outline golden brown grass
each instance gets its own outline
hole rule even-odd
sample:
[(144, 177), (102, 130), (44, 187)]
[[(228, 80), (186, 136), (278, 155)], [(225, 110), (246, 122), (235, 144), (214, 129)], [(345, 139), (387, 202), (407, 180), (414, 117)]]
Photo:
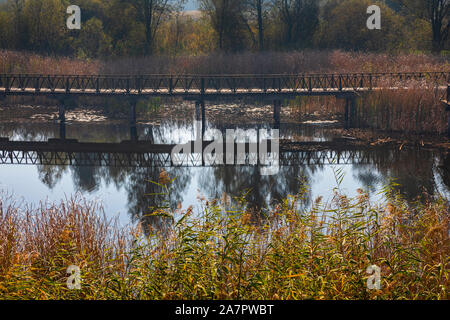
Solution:
[(122, 58), (109, 60), (104, 64), (103, 69), (106, 73), (143, 73), (204, 74), (281, 74), (314, 73), (348, 73), (371, 72), (402, 72), (425, 71), (442, 71), (449, 70), (450, 66), (448, 58), (422, 54), (400, 54), (396, 55), (367, 53), (355, 53), (339, 51), (307, 51), (275, 52), (253, 53), (219, 54), (221, 53), (198, 56), (175, 56), (171, 57), (163, 56), (136, 58)]
[(447, 129), (447, 115), (441, 100), (445, 94), (444, 90), (440, 90), (425, 82), (410, 81), (408, 84), (389, 84), (389, 86), (407, 86), (408, 89), (393, 90), (385, 89), (371, 92), (367, 94), (363, 94), (357, 106), (355, 122), (356, 127), (367, 127), (387, 131), (395, 131), (409, 133), (417, 133), (440, 134), (446, 133)]
[[(85, 203), (81, 198), (64, 201), (59, 205), (44, 205), (38, 210), (22, 209), (4, 195), (0, 198), (0, 297), (6, 299), (448, 299), (449, 275), (449, 203), (446, 199), (426, 197), (425, 202), (407, 203), (389, 187), (384, 190), (386, 203), (374, 204), (361, 189), (357, 198), (349, 199), (337, 190), (333, 200), (327, 204), (318, 198), (310, 211), (299, 206), (303, 194), (289, 196), (270, 212), (256, 216), (247, 211), (244, 199), (236, 199), (236, 205), (232, 208), (220, 201), (202, 201), (202, 212), (165, 208), (157, 209), (150, 214), (166, 221), (164, 230), (142, 225), (133, 229), (119, 229), (110, 225), (93, 204)], [(82, 290), (67, 290), (65, 270), (72, 264), (80, 266), (82, 273)], [(374, 264), (381, 268), (381, 290), (367, 290), (367, 267)], [(160, 180), (163, 191), (170, 192), (169, 179)], [(149, 230), (145, 236), (141, 230)]]
[(232, 54), (216, 53), (197, 56), (165, 56), (109, 58), (102, 60), (80, 60), (63, 57), (40, 56), (36, 54), (2, 50), (0, 54), (0, 73), (74, 74), (219, 74), (285, 74), (308, 73), (399, 72), (428, 71), (448, 71), (450, 67), (448, 57), (444, 57), (422, 54), (404, 54), (356, 53), (340, 51), (314, 51), (310, 50), (302, 51), (253, 53), (249, 52)]
[(30, 53), (5, 50), (0, 50), (0, 73), (33, 74), (50, 74), (54, 75), (75, 74), (98, 74), (100, 71), (100, 63), (97, 61), (90, 61), (73, 59), (66, 57), (58, 57), (46, 56)]
[[(65, 291), (66, 270), (69, 265), (76, 265), (93, 273), (85, 272), (86, 278), (91, 286), (101, 286), (109, 269), (114, 265), (115, 272), (122, 272), (120, 265), (123, 258), (122, 254), (128, 241), (125, 236), (112, 221), (108, 221), (102, 213), (102, 208), (93, 203), (88, 203), (79, 196), (63, 201), (59, 204), (42, 203), (40, 207), (34, 209), (16, 205), (10, 196), (0, 194), (0, 297), (16, 299), (44, 299), (60, 297), (71, 297), (70, 292)], [(76, 297), (89, 297), (89, 288)], [(10, 288), (14, 288), (13, 292), (9, 292)], [(3, 295), (5, 291), (10, 294)]]

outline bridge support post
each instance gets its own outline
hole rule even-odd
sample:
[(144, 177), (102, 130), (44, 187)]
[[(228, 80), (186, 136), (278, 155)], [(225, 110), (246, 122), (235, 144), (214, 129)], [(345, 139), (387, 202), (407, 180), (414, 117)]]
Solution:
[(201, 121), (201, 108), (200, 101), (195, 101), (195, 117), (196, 121)]
[(65, 122), (63, 122), (61, 121), (59, 125), (59, 131), (60, 139), (65, 140), (66, 138), (66, 127)]
[(442, 176), (444, 184), (450, 187), (450, 153), (447, 153), (445, 156), (444, 160), (443, 158), (443, 163), (441, 167), (443, 170), (443, 174)]
[(345, 114), (344, 121), (345, 129), (349, 129), (350, 127), (350, 100), (349, 98), (345, 98)]
[(275, 100), (274, 103), (274, 115), (273, 113), (274, 119), (274, 128), (279, 130), (280, 126), (281, 115), (280, 117), (281, 110), (281, 101), (279, 100)]
[(448, 84), (447, 87), (446, 96), (446, 98), (447, 104), (450, 100), (450, 84)]
[(356, 109), (356, 99), (355, 95), (350, 97), (346, 97), (345, 114), (345, 128), (348, 129), (352, 128), (354, 124), (354, 120)]
[(60, 102), (58, 107), (59, 125), (59, 131), (60, 139), (66, 139), (66, 129), (65, 122), (66, 124), (65, 111), (65, 101), (63, 100), (61, 101)]
[(357, 126), (357, 110), (356, 106), (357, 98), (356, 96), (352, 96), (351, 98), (350, 111), (350, 125), (352, 128), (356, 126)]
[(447, 105), (446, 110), (447, 110), (446, 114), (447, 112), (447, 120), (448, 118), (447, 123), (448, 123), (447, 126), (448, 126), (447, 131), (447, 135), (449, 139), (450, 137), (450, 105)]
[(130, 103), (129, 121), (130, 127), (130, 140), (132, 141), (136, 141), (138, 140), (137, 129), (136, 118), (137, 120), (136, 113), (136, 107), (137, 101), (134, 99), (132, 99)]
[(206, 129), (206, 123), (205, 106), (205, 102), (203, 99), (201, 102), (201, 107), (202, 123), (202, 141), (204, 136)]
[(446, 98), (446, 110), (447, 114), (448, 124), (447, 135), (449, 139), (450, 137), (450, 85), (449, 83), (447, 87)]
[(195, 102), (195, 113), (196, 121), (199, 122), (201, 121), (202, 139), (203, 141), (203, 137), (206, 130), (206, 126), (205, 121), (206, 123), (205, 108), (205, 104), (204, 100), (199, 100)]

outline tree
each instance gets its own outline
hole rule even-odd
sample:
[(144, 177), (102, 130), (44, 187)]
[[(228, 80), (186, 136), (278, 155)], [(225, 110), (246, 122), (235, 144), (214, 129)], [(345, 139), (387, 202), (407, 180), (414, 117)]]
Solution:
[[(374, 2), (371, 0), (346, 0), (342, 1), (335, 1), (324, 7), (323, 19), (316, 37), (316, 41), (319, 46), (327, 48), (338, 48), (348, 50), (393, 51), (406, 46), (400, 39), (405, 38), (403, 18), (381, 2)], [(369, 30), (366, 25), (367, 19), (370, 16), (366, 13), (368, 6), (374, 4), (379, 5), (382, 13), (382, 30)]]
[(145, 32), (145, 54), (151, 54), (155, 46), (154, 41), (156, 37), (156, 34), (162, 22), (170, 17), (170, 13), (177, 9), (184, 0), (120, 0), (124, 6), (129, 5), (134, 8), (138, 21), (144, 24)]
[(11, 26), (11, 20), (7, 13), (8, 12), (0, 11), (0, 48), (6, 48), (10, 46), (12, 38), (11, 33), (11, 29), (10, 24)]
[(188, 28), (182, 28), (186, 33), (183, 39), (183, 48), (185, 53), (195, 55), (207, 54), (214, 51), (216, 48), (215, 33), (211, 26), (210, 22), (208, 17), (202, 15), (197, 19), (191, 19), (189, 25), (188, 23)]
[(408, 12), (420, 18), (426, 19), (431, 24), (433, 36), (432, 37), (432, 48), (433, 52), (438, 53), (443, 50), (449, 35), (450, 23), (449, 14), (450, 0), (394, 0), (399, 4)]
[(264, 21), (267, 15), (268, 0), (247, 0), (247, 4), (249, 15), (252, 20), (256, 21), (258, 33), (258, 42), (259, 50), (262, 51), (264, 50)]
[(12, 13), (11, 14), (11, 19), (13, 27), (12, 34), (13, 32), (13, 42), (11, 45), (16, 48), (18, 48), (26, 42), (26, 38), (25, 37), (26, 33), (25, 31), (24, 14), (25, 0), (8, 0), (7, 4), (6, 4), (8, 12)]
[(204, 13), (209, 16), (212, 26), (217, 34), (218, 46), (219, 50), (234, 51), (241, 50), (244, 46), (245, 32), (247, 28), (247, 23), (244, 16), (246, 5), (245, 1), (235, 0), (200, 0), (201, 8)]
[(111, 40), (109, 36), (105, 34), (102, 22), (96, 18), (92, 18), (84, 23), (79, 35), (74, 42), (74, 50), (77, 54), (78, 58), (89, 57), (93, 57), (106, 56), (110, 54), (110, 48)]
[(40, 52), (46, 52), (57, 53), (62, 48), (67, 30), (65, 22), (66, 14), (66, 8), (61, 0), (25, 0), (24, 14), (28, 39), (29, 49), (31, 48)]
[(274, 6), (277, 11), (283, 26), (284, 43), (288, 47), (305, 47), (311, 44), (311, 41), (315, 30), (319, 22), (319, 3), (315, 0), (274, 0)]

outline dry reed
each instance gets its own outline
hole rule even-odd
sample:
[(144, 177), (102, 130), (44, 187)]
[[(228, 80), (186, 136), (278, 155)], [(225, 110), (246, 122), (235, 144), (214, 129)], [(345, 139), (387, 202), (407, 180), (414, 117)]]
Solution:
[(198, 56), (164, 56), (108, 58), (103, 60), (80, 60), (63, 57), (40, 56), (36, 54), (3, 50), (0, 53), (0, 73), (74, 74), (215, 74), (282, 74), (315, 73), (389, 72), (442, 71), (449, 70), (449, 58), (423, 54), (400, 54), (396, 55), (367, 53), (357, 53), (338, 51), (301, 51), (253, 53), (249, 52), (233, 54), (215, 53)]
[[(186, 210), (162, 208), (150, 213), (167, 220), (163, 230), (145, 226), (127, 230), (114, 228), (97, 212), (99, 208), (78, 198), (67, 200), (58, 205), (43, 205), (38, 210), (22, 209), (2, 193), (0, 199), (0, 297), (4, 299), (448, 299), (449, 273), (449, 205), (446, 199), (426, 197), (424, 202), (407, 203), (388, 186), (384, 191), (386, 202), (374, 204), (361, 189), (357, 198), (349, 199), (338, 191), (330, 203), (317, 199), (311, 210), (307, 210), (298, 205), (303, 195), (289, 196), (270, 212), (256, 216), (247, 210), (244, 198), (236, 199), (236, 208), (217, 200), (209, 201), (202, 200), (202, 211), (195, 213), (191, 207)], [(80, 266), (82, 273), (82, 290), (69, 290), (66, 286), (66, 267), (73, 264)], [(366, 285), (367, 277), (366, 268), (374, 264), (381, 268), (381, 289), (369, 290)]]

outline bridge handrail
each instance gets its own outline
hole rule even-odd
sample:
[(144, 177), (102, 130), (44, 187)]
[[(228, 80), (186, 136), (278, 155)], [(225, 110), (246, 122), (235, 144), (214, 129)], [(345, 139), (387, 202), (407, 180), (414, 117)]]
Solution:
[(374, 72), (370, 73), (366, 72), (347, 72), (341, 73), (337, 72), (333, 73), (312, 73), (304, 72), (306, 73), (286, 74), (288, 73), (282, 74), (51, 74), (29, 73), (0, 73), (0, 77), (6, 76), (7, 77), (83, 77), (118, 78), (154, 77), (178, 77), (201, 78), (211, 77), (216, 78), (251, 78), (270, 77), (268, 78), (277, 77), (297, 77), (301, 76), (303, 77), (337, 76), (393, 76), (414, 75), (421, 76), (419, 75), (442, 74), (450, 75), (450, 70), (448, 71), (432, 71), (398, 72)]
[(298, 74), (290, 75), (169, 75), (61, 75), (0, 74), (0, 88), (9, 93), (11, 89), (32, 92), (63, 90), (68, 93), (78, 90), (84, 91), (89, 90), (99, 93), (103, 90), (126, 93), (136, 92), (140, 93), (144, 90), (149, 90), (154, 92), (165, 91), (171, 94), (176, 90), (182, 90), (186, 93), (200, 91), (201, 94), (213, 91), (230, 90), (234, 92), (243, 90), (249, 92), (253, 90), (273, 91), (294, 90), (294, 91), (320, 89), (324, 90), (333, 89), (343, 90), (343, 88), (371, 88), (376, 87), (379, 80), (401, 81), (408, 80), (429, 80), (435, 83), (450, 83), (450, 72), (431, 72), (363, 73)]

